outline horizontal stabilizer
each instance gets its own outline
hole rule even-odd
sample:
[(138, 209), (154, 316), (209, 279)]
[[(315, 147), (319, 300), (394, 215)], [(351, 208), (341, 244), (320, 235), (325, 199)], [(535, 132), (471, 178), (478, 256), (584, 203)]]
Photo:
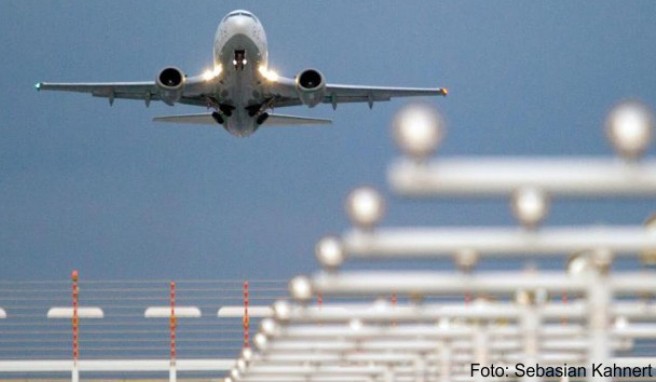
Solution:
[(213, 119), (212, 114), (206, 113), (199, 113), (197, 114), (176, 115), (170, 116), (161, 116), (153, 118), (153, 121), (158, 122), (164, 122), (186, 124), (193, 124), (214, 125), (218, 123)]
[(324, 119), (303, 117), (288, 115), (276, 114), (270, 113), (268, 119), (264, 123), (264, 125), (273, 126), (298, 125), (321, 125), (330, 124), (333, 122), (328, 119)]
[[(269, 116), (264, 123), (265, 126), (278, 126), (301, 125), (321, 125), (330, 124), (333, 122), (328, 119), (311, 118), (277, 114), (269, 114)], [(210, 113), (201, 113), (199, 114), (193, 114), (155, 117), (152, 121), (159, 122), (164, 122), (186, 124), (195, 124), (216, 125), (217, 123)]]

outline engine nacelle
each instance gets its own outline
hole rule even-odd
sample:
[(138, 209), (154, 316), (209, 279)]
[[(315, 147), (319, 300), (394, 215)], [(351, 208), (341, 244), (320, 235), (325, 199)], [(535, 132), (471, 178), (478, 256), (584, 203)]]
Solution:
[(166, 67), (158, 75), (156, 81), (157, 87), (159, 88), (162, 101), (171, 106), (172, 106), (181, 98), (185, 84), (186, 78), (185, 74), (179, 69), (175, 67)]
[(313, 107), (322, 102), (326, 92), (324, 79), (322, 74), (318, 70), (312, 69), (307, 69), (300, 72), (295, 78), (296, 86), (299, 96), (299, 97), (303, 104), (309, 107)]

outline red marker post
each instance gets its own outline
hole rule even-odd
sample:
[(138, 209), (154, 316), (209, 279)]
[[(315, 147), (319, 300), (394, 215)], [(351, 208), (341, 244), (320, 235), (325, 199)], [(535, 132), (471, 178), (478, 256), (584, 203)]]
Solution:
[(176, 333), (177, 321), (175, 313), (176, 287), (175, 282), (171, 281), (170, 284), (170, 373), (169, 378), (170, 382), (176, 382), (177, 378), (176, 361)]
[[(391, 297), (391, 302), (392, 308), (396, 308), (397, 304), (397, 294), (395, 293), (393, 293)], [(392, 326), (396, 326), (396, 320), (393, 320), (392, 322)]]
[(79, 274), (77, 270), (73, 270), (71, 275), (72, 283), (72, 304), (73, 308), (72, 323), (72, 353), (73, 359), (72, 382), (79, 382), (79, 370), (78, 366), (79, 352), (79, 318), (78, 314), (79, 298), (79, 291), (78, 284)]
[(250, 325), (248, 309), (249, 301), (249, 286), (248, 281), (245, 281), (243, 285), (244, 309), (243, 321), (244, 341), (243, 348), (249, 348), (249, 327)]

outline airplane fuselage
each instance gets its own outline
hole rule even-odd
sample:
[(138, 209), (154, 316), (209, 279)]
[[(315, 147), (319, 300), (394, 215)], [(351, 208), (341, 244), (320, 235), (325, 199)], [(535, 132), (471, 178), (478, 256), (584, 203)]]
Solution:
[(266, 103), (265, 90), (266, 83), (263, 78), (259, 68), (267, 68), (268, 60), (268, 52), (266, 35), (263, 27), (257, 18), (248, 11), (234, 11), (229, 14), (221, 21), (216, 33), (214, 43), (214, 65), (221, 68), (220, 77), (221, 91), (215, 95), (216, 100), (221, 104), (229, 116), (225, 120), (224, 127), (232, 134), (240, 136), (247, 136), (253, 133), (259, 126), (256, 119), (266, 110), (262, 106)]

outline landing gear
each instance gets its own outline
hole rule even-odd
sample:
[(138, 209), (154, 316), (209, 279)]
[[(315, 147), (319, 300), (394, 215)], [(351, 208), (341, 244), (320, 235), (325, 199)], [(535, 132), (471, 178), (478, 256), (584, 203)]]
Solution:
[(256, 119), (256, 123), (259, 125), (263, 124), (268, 118), (269, 116), (269, 114), (265, 112), (261, 113)]
[(223, 125), (225, 121), (223, 117), (221, 114), (217, 112), (213, 112), (212, 115), (212, 117), (218, 124)]
[(262, 107), (261, 105), (257, 104), (253, 105), (251, 105), (246, 107), (245, 109), (247, 110), (248, 114), (250, 117), (254, 117), (258, 114)]
[(236, 70), (243, 70), (247, 63), (246, 54), (245, 55), (245, 50), (235, 50), (234, 53), (233, 64)]
[(232, 111), (236, 108), (234, 106), (223, 104), (222, 103), (219, 107), (219, 109), (224, 116), (226, 117), (230, 117), (232, 115)]

